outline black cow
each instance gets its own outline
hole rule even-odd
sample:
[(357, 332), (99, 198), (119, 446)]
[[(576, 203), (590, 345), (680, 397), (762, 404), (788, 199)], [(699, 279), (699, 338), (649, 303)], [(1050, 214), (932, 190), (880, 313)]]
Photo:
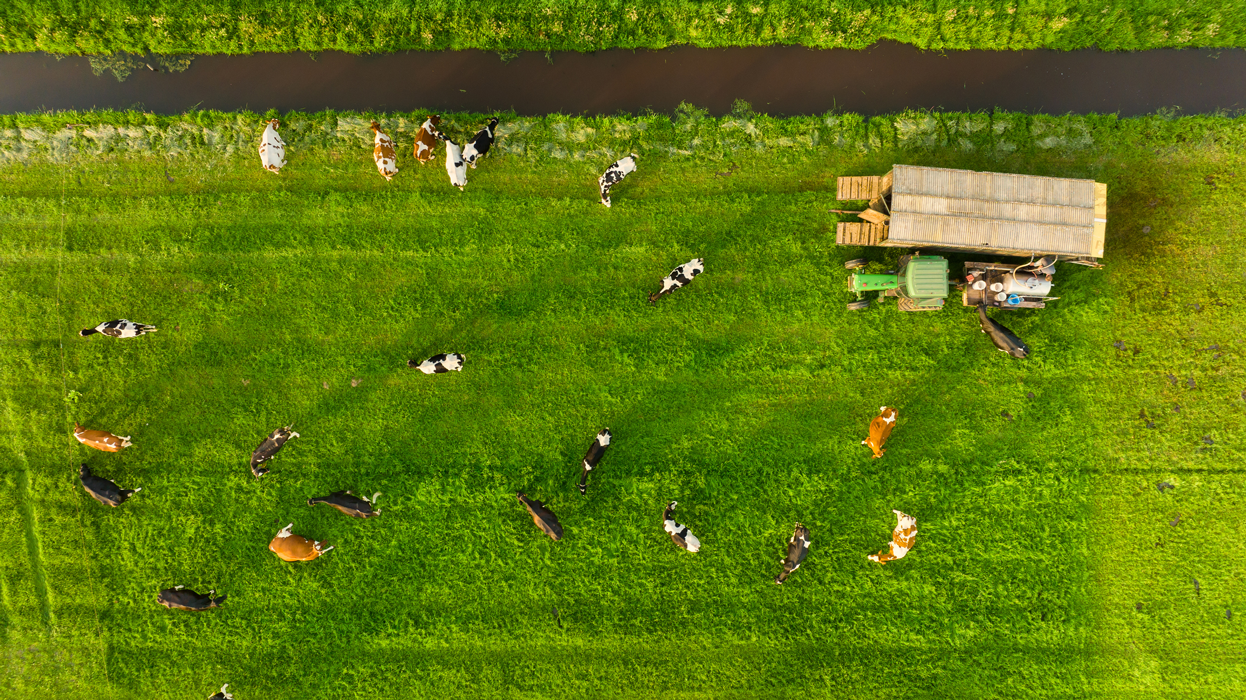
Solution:
[(417, 369), (426, 374), (443, 373), (454, 371), (461, 371), (466, 356), (459, 353), (439, 353), (422, 362), (417, 362), (413, 359), (408, 361), (408, 366)]
[(560, 540), (563, 535), (563, 529), (557, 518), (541, 501), (528, 498), (523, 492), (517, 492), (517, 498), (525, 507), (532, 517), (535, 524), (546, 534), (556, 541)]
[(578, 486), (579, 490), (582, 495), (586, 494), (588, 472), (594, 469), (603, 456), (610, 443), (612, 435), (608, 428), (600, 431), (596, 436), (592, 444), (582, 460), (582, 472)]
[(127, 500), (130, 496), (140, 491), (141, 488), (132, 490), (121, 489), (112, 481), (93, 475), (89, 467), (84, 464), (80, 464), (80, 480), (85, 490), (96, 500), (105, 505), (116, 507)]
[(173, 588), (161, 590), (158, 595), (157, 602), (170, 609), (176, 609), (190, 611), (201, 611), (220, 607), (227, 597), (223, 595), (217, 598), (211, 597), (214, 591), (210, 590), (208, 595), (201, 595), (192, 590), (186, 589), (182, 586), (177, 586)]
[(699, 539), (690, 533), (689, 529), (685, 526), (681, 525), (674, 520), (673, 515), (677, 502), (672, 500), (666, 507), (663, 514), (664, 530), (669, 533), (672, 541), (680, 547), (692, 553), (698, 552), (700, 545)]
[(462, 157), (465, 163), (474, 169), (476, 168), (476, 159), (486, 156), (494, 141), (494, 133), (499, 121), (496, 117), (491, 119), (488, 125), (476, 133), (467, 143), (462, 152)]
[(374, 494), (371, 501), (366, 497), (354, 497), (350, 491), (337, 491), (328, 496), (310, 498), (306, 501), (310, 507), (320, 503), (326, 504), (349, 516), (360, 518), (366, 518), (380, 516), (380, 510), (374, 510), (374, 503), (380, 493)]
[(998, 322), (987, 316), (985, 304), (979, 304), (978, 309), (978, 315), (982, 331), (987, 334), (997, 349), (1019, 359), (1024, 359), (1028, 356), (1029, 350), (1028, 346), (1022, 341), (1010, 330)]
[(605, 172), (599, 179), (599, 185), (602, 204), (609, 208), (611, 204), (609, 193), (612, 186), (620, 182), (630, 173), (636, 171), (636, 154), (632, 153), (625, 157), (618, 160), (609, 166)]
[(289, 439), (299, 437), (299, 433), (291, 431), (292, 425), (276, 429), (253, 451), (250, 464), (253, 474), (258, 477), (270, 472), (265, 468), (259, 468), (260, 464), (273, 458)]
[(808, 529), (799, 522), (795, 526), (794, 534), (789, 541), (785, 559), (782, 560), (783, 570), (775, 579), (775, 584), (783, 584), (793, 571), (798, 569), (800, 565), (807, 556), (810, 542)]

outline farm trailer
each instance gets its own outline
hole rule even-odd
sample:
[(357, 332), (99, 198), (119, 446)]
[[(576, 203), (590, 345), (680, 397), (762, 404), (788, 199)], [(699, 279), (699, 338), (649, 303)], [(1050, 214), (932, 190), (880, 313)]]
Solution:
[[(1055, 262), (1059, 260), (1098, 268), (1103, 252), (1106, 223), (1106, 184), (1087, 180), (981, 172), (896, 164), (885, 176), (838, 177), (837, 199), (869, 202), (864, 211), (855, 212), (863, 222), (839, 222), (835, 242), (841, 245), (897, 247), (923, 251), (901, 257), (897, 270), (879, 275), (853, 274), (849, 286), (858, 297), (848, 308), (858, 310), (869, 307), (863, 292), (878, 291), (900, 299), (899, 308), (906, 311), (942, 309), (949, 292), (948, 261), (925, 251), (950, 251), (1028, 257), (1025, 263), (965, 262), (964, 274), (957, 283), (965, 306), (987, 305), (1003, 308), (1043, 308), (1050, 297)], [(850, 270), (862, 267), (868, 262), (861, 258), (845, 264)]]

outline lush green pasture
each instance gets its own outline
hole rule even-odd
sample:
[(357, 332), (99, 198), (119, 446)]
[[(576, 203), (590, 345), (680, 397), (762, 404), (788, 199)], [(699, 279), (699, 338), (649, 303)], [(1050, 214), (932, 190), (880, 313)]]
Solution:
[(862, 48), (883, 39), (934, 49), (1102, 48), (1110, 51), (1167, 47), (1242, 47), (1246, 31), (1246, 9), (1234, 2), (1163, 0), (1138, 1), (1012, 0), (982, 2), (974, 0), (808, 0), (804, 2), (711, 0), (656, 0), (613, 2), (598, 0), (450, 0), (418, 3), (377, 0), (27, 0), (0, 6), (0, 50), (102, 55), (119, 51), (160, 54), (277, 52), (338, 50), (358, 53), (445, 49), (594, 51), (609, 48), (660, 48), (678, 44), (708, 47), (774, 45)]
[[(399, 143), (401, 173), (387, 184), (372, 167), (365, 115), (283, 115), (289, 163), (279, 176), (261, 171), (255, 151), (261, 115), (88, 113), (0, 118), (0, 288), (3, 326), (0, 428), (0, 688), (20, 698), (202, 698), (227, 681), (238, 698), (586, 697), (1233, 698), (1243, 695), (1243, 372), (1243, 122), (1226, 118), (1058, 118), (1003, 114), (709, 118), (691, 107), (672, 117), (505, 119), (498, 147), (457, 191), (438, 162), (418, 167), (408, 155), (421, 114), (378, 115)], [(848, 314), (842, 261), (863, 254), (885, 266), (895, 253), (834, 246), (834, 176), (883, 172), (895, 162), (1095, 178), (1110, 185), (1107, 269), (1060, 268), (1060, 301), (1006, 321), (1034, 350), (1025, 362), (993, 350), (969, 309), (902, 315), (891, 305)], [(270, 537), (292, 520), (296, 531), (338, 546), (317, 562), (287, 565), (265, 550)], [(153, 602), (158, 589), (178, 584), (229, 595), (224, 609), (201, 614), (170, 612)], [(381, 517), (359, 522), (304, 500), (342, 487), (380, 496)], [(888, 542), (895, 507), (917, 516), (920, 535), (908, 558), (882, 567), (865, 559)], [(76, 482), (79, 462), (141, 493), (115, 511), (91, 501)], [(795, 521), (812, 529), (811, 555), (784, 587), (771, 583)], [(292, 422), (299, 433), (258, 482), (246, 458), (272, 428)], [(615, 189), (612, 210), (598, 205), (594, 179), (610, 160), (633, 150), (641, 168)], [(653, 308), (643, 298), (674, 265), (704, 256), (706, 273)], [(518, 488), (550, 504), (568, 532), (558, 544), (543, 537), (513, 497)], [(881, 461), (858, 442), (881, 404), (898, 406), (900, 422)], [(115, 455), (89, 451), (71, 439), (73, 421), (131, 436), (136, 446)], [(135, 341), (77, 337), (76, 330), (119, 316), (161, 327)], [(609, 425), (616, 440), (581, 498), (578, 462), (596, 431)], [(704, 544), (696, 556), (675, 548), (660, 526), (668, 499)], [(467, 353), (463, 373), (425, 377), (404, 364), (445, 350)], [(467, 132), (478, 117), (451, 115), (448, 131)]]

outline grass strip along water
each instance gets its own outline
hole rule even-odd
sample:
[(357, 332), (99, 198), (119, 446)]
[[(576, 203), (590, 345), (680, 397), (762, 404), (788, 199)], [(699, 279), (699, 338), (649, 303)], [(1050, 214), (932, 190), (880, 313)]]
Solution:
[(10, 52), (39, 51), (66, 54), (156, 53), (165, 55), (339, 50), (354, 53), (473, 48), (498, 51), (541, 50), (593, 51), (610, 48), (661, 48), (678, 44), (704, 47), (797, 45), (819, 48), (863, 48), (884, 39), (928, 49), (1027, 49), (1031, 48), (1129, 50), (1181, 47), (1241, 47), (1246, 39), (1246, 11), (1240, 5), (1167, 1), (1088, 3), (1066, 0), (982, 2), (917, 0), (814, 0), (799, 3), (759, 0), (610, 2), (458, 0), (434, 3), (346, 2), (339, 0), (223, 0), (155, 2), (148, 0), (31, 0), (0, 7), (0, 50)]
[[(422, 114), (281, 114), (288, 163), (278, 176), (260, 169), (256, 150), (265, 115), (201, 113), (173, 117), (103, 112), (0, 116), (0, 292), (5, 300), (0, 455), (0, 639), (6, 660), (0, 686), (24, 698), (197, 697), (229, 682), (239, 698), (524, 697), (1239, 697), (1243, 691), (1242, 584), (1243, 297), (1246, 258), (1237, 229), (1246, 192), (1246, 123), (1225, 117), (1054, 117), (1003, 113), (712, 117), (686, 106), (673, 116), (502, 118), (496, 147), (457, 191), (438, 160), (421, 167), (409, 155)], [(895, 162), (1094, 179), (1109, 185), (1106, 269), (1059, 268), (1058, 302), (1004, 319), (1033, 349), (1029, 360), (1012, 360), (989, 345), (969, 308), (903, 315), (891, 304), (849, 314), (843, 261), (864, 256), (883, 270), (900, 252), (834, 246), (835, 176), (885, 173)], [(289, 521), (296, 531), (337, 547), (317, 562), (286, 564), (265, 545)], [(917, 516), (919, 536), (908, 558), (882, 566), (865, 560), (889, 539), (894, 508)], [(157, 606), (156, 591), (178, 584), (229, 596), (222, 609), (192, 615)], [(379, 497), (383, 515), (361, 522), (304, 501), (341, 488)], [(115, 510), (89, 500), (75, 477), (80, 462), (140, 493)], [(795, 520), (811, 529), (811, 554), (783, 587), (771, 584)], [(705, 274), (653, 307), (644, 302), (663, 274), (693, 257), (705, 257)], [(550, 505), (567, 531), (559, 543), (541, 535), (513, 496), (520, 489)], [(133, 437), (132, 449), (89, 453), (69, 435), (74, 421)], [(298, 433), (256, 481), (248, 455), (273, 428), (293, 422)], [(860, 442), (880, 405), (898, 406), (901, 419), (879, 461)], [(371, 162), (372, 117), (397, 141), (400, 173), (386, 183)], [(611, 160), (637, 152), (639, 169), (613, 190), (611, 209), (599, 205), (595, 179)], [(123, 342), (76, 331), (119, 316), (159, 326), (159, 332)], [(584, 448), (603, 426), (615, 437), (583, 497), (576, 488)], [(703, 543), (695, 556), (674, 547), (660, 525), (667, 500)], [(466, 354), (463, 372), (428, 377), (405, 366), (442, 351)], [(441, 128), (454, 137), (475, 131), (487, 115), (447, 114)]]

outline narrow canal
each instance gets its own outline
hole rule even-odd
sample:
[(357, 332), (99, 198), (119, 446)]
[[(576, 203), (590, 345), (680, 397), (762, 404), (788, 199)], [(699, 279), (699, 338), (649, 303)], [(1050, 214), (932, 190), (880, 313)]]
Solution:
[(122, 83), (109, 74), (93, 76), (86, 58), (28, 54), (0, 54), (0, 113), (46, 109), (135, 108), (167, 114), (191, 109), (314, 110), (514, 110), (520, 114), (637, 112), (646, 108), (667, 113), (684, 100), (722, 115), (738, 98), (750, 102), (755, 110), (776, 115), (821, 113), (834, 109), (869, 114), (889, 113), (905, 109), (990, 110), (1060, 113), (1118, 112), (1125, 117), (1173, 107), (1186, 114), (1246, 109), (1246, 50), (1161, 50), (1113, 54), (1096, 50), (995, 52), (991, 51), (923, 52), (905, 45), (883, 43), (863, 51), (771, 47), (722, 49), (679, 48), (656, 51), (609, 50), (591, 54), (523, 52), (505, 62), (495, 53), (479, 51), (417, 52), (365, 56), (337, 53), (197, 57), (184, 73), (161, 73), (140, 68)]

